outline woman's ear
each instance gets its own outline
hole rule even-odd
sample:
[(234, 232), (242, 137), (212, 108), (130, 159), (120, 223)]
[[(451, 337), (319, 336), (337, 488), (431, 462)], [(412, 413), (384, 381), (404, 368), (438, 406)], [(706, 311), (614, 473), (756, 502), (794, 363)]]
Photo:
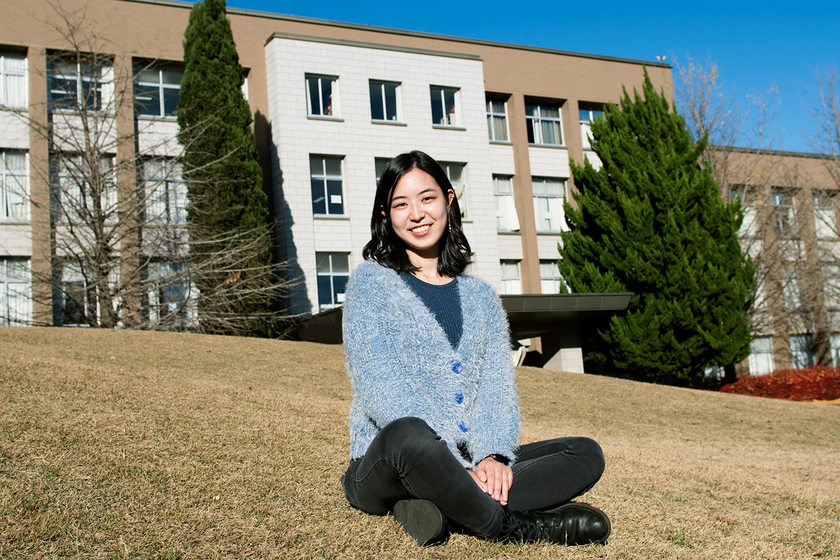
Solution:
[(450, 189), (447, 192), (447, 208), (450, 208), (455, 197), (455, 195), (454, 190)]
[(380, 210), (382, 215), (387, 217), (387, 215), (385, 211), (384, 206), (380, 206)]

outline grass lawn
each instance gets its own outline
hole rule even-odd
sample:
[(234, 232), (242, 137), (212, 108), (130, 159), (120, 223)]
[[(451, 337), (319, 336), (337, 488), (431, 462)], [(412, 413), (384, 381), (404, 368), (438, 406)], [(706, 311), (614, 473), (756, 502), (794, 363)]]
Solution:
[(614, 523), (609, 545), (565, 548), (542, 544), (502, 545), (454, 534), (444, 545), (420, 550), (389, 517), (368, 516), (349, 507), (338, 483), (347, 461), (347, 416), (350, 394), (341, 347), (306, 343), (179, 334), (78, 329), (0, 328), (0, 558), (448, 558), (779, 559), (840, 558), (840, 407), (655, 386), (602, 377), (523, 368), (518, 370), (524, 442), (562, 435), (589, 435), (602, 443), (608, 463), (603, 480), (583, 499), (608, 511)]

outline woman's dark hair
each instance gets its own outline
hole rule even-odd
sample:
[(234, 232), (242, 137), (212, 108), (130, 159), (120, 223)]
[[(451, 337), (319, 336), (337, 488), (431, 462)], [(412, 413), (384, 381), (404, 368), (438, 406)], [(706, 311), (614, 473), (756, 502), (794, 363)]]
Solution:
[[(366, 260), (372, 260), (399, 272), (412, 272), (418, 269), (409, 260), (404, 243), (395, 233), (390, 220), (390, 207), (395, 187), (405, 174), (414, 169), (419, 169), (431, 175), (440, 187), (445, 197), (448, 191), (453, 189), (451, 183), (440, 165), (431, 157), (419, 150), (398, 155), (389, 161), (384, 169), (377, 185), (371, 220), (371, 239), (364, 248), (363, 255)], [(438, 273), (444, 276), (453, 277), (463, 272), (469, 262), (471, 248), (463, 232), (459, 207), (457, 197), (454, 197), (447, 213), (448, 226), (440, 239), (440, 254), (438, 262)]]

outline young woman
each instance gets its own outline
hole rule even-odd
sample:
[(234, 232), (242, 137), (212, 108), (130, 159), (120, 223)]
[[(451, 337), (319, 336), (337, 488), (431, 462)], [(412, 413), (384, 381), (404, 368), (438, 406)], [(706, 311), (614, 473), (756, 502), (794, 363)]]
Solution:
[(371, 222), (372, 239), (363, 250), (365, 261), (353, 273), (347, 287), (343, 315), (344, 346), (354, 395), (350, 413), (350, 463), (341, 483), (352, 506), (372, 514), (391, 513), (421, 546), (445, 539), (447, 526), (497, 541), (548, 541), (571, 545), (605, 542), (610, 532), (609, 518), (596, 507), (569, 501), (593, 487), (604, 470), (604, 458), (598, 443), (586, 438), (568, 438), (518, 445), (520, 426), (507, 320), (497, 294), (484, 282), (464, 272), (471, 250), (461, 228), (460, 211), (452, 186), (438, 163), (419, 150), (394, 157), (386, 166), (377, 187)]

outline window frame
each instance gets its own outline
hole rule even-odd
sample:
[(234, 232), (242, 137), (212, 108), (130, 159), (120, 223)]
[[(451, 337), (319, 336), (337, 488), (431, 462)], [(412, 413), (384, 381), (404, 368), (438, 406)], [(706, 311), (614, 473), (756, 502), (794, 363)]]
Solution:
[[(540, 275), (540, 290), (542, 294), (550, 294), (554, 295), (558, 294), (565, 293), (561, 288), (564, 288), (566, 285), (559, 271), (558, 264), (558, 260), (554, 259), (539, 259)], [(544, 271), (550, 267), (552, 271), (552, 276), (544, 276)], [(546, 291), (546, 287), (549, 282), (553, 289)]]
[[(28, 58), (26, 54), (8, 50), (0, 50), (0, 108), (7, 109), (22, 109), (27, 108), (29, 98), (27, 74), (28, 76)], [(9, 103), (9, 90), (8, 85), (11, 80), (8, 78), (20, 78), (22, 89), (22, 101), (18, 104)], [(22, 60), (23, 66), (22, 70), (8, 68), (7, 62), (9, 59)]]
[[(449, 180), (458, 201), (462, 221), (470, 221), (470, 215), (468, 209), (468, 203), (469, 199), (467, 191), (467, 164), (462, 162), (442, 161), (438, 162)], [(450, 168), (460, 167), (461, 175), (460, 180), (454, 180)]]
[[(376, 124), (403, 124), (401, 93), (401, 82), (390, 80), (368, 79), (370, 101), (371, 121)], [(386, 86), (394, 86), (394, 115), (392, 119), (388, 117), (387, 97)], [(378, 92), (381, 96), (380, 102), (382, 107), (383, 118), (377, 118), (374, 114), (374, 86), (378, 86)]]
[[(344, 156), (327, 154), (310, 154), (310, 181), (313, 218), (333, 217), (346, 217), (343, 177), (344, 171)], [(315, 181), (317, 180), (322, 182), (322, 189), (316, 194), (323, 194), (324, 204), (324, 213), (316, 212), (316, 198)], [(330, 186), (329, 182), (337, 180), (339, 185), (341, 201), (337, 203), (330, 202), (330, 198), (336, 194), (330, 194), (329, 188)], [(338, 160), (339, 166), (339, 175), (332, 175), (327, 172), (327, 159)], [(313, 159), (319, 159), (321, 164), (321, 175), (313, 175), (312, 170), (312, 163)], [(330, 206), (334, 204), (341, 204), (340, 212), (330, 212)]]
[[(160, 259), (153, 259), (146, 264), (144, 272), (144, 288), (143, 307), (145, 319), (153, 323), (160, 323), (162, 319), (166, 319), (174, 314), (176, 321), (169, 326), (177, 330), (185, 330), (194, 326), (195, 310), (192, 295), (193, 285), (189, 278), (183, 262)], [(173, 293), (181, 294), (183, 299), (169, 298)], [(168, 309), (161, 311), (165, 305)]]
[[(143, 220), (145, 225), (174, 226), (185, 226), (187, 219), (188, 193), (186, 183), (183, 177), (183, 162), (176, 158), (154, 157), (142, 160), (141, 182), (140, 186), (143, 190), (142, 196), (144, 204)], [(153, 205), (157, 207), (162, 206), (163, 213), (150, 216), (149, 209)], [(153, 164), (165, 172), (159, 174), (150, 175), (148, 171)], [(163, 193), (156, 192), (162, 187)]]
[[(160, 63), (158, 64), (149, 64), (136, 69), (133, 84), (133, 98), (135, 113), (138, 117), (156, 119), (176, 119), (175, 113), (180, 96), (181, 83), (183, 79), (184, 68), (175, 63)], [(141, 112), (138, 107), (138, 88), (157, 88), (158, 110), (155, 114)], [(171, 112), (166, 112), (166, 99), (165, 92), (174, 90), (178, 92), (178, 100)], [(170, 82), (164, 82), (164, 72), (181, 74), (177, 85)], [(154, 82), (142, 80), (144, 73), (150, 73), (157, 72), (157, 80)]]
[[(750, 343), (750, 353), (748, 357), (748, 364), (751, 377), (752, 376), (771, 374), (775, 369), (775, 365), (772, 336), (759, 336), (752, 339)], [(759, 348), (759, 342), (763, 346), (766, 341), (769, 350), (765, 348)]]
[[(111, 113), (113, 98), (113, 60), (92, 56), (78, 59), (71, 54), (52, 53), (48, 55), (47, 68), (47, 94), (49, 111)], [(72, 104), (65, 104), (58, 101), (56, 94), (62, 91), (61, 100), (69, 99), (71, 94), (68, 90), (57, 89), (56, 80), (62, 80), (68, 84), (72, 81), (75, 90)], [(73, 67), (73, 73), (56, 70), (62, 66)], [(94, 97), (96, 101), (91, 105), (87, 104), (91, 91), (95, 93)], [(92, 88), (86, 91), (86, 84), (93, 84)], [(98, 69), (98, 75), (95, 75), (94, 69)]]
[[(513, 185), (513, 176), (504, 174), (492, 174), (496, 215), (496, 231), (502, 233), (519, 233), (521, 228), (516, 210), (515, 199)], [(508, 185), (507, 189), (499, 188), (503, 185)], [(507, 225), (513, 227), (504, 227)]]
[[(307, 118), (330, 120), (340, 120), (339, 93), (339, 76), (326, 74), (312, 73), (306, 72), (304, 81), (307, 112)], [(317, 79), (318, 109), (319, 112), (314, 112), (315, 107), (314, 103), (312, 87), (309, 81)], [(324, 79), (330, 80), (329, 103), (326, 108), (329, 112), (325, 112), (325, 90), (322, 83)]]
[(815, 355), (812, 336), (809, 334), (799, 334), (797, 335), (791, 335), (789, 340), (791, 356), (791, 364), (794, 369), (803, 369), (815, 365)]
[[(31, 259), (27, 257), (7, 256), (0, 256), (0, 326), (27, 326), (32, 324), (32, 295), (31, 272)], [(10, 272), (10, 266), (11, 262), (22, 263), (22, 274), (16, 275), (18, 271)]]
[[(523, 293), (522, 288), (521, 265), (521, 259), (500, 259), (499, 263), (501, 283), (500, 290), (501, 295), (519, 295)], [(506, 276), (505, 271), (515, 270), (517, 276)]]
[[(531, 179), (533, 206), (534, 204), (534, 225), (537, 234), (558, 234), (564, 231), (564, 210), (563, 205), (567, 197), (567, 181), (565, 178), (557, 177), (533, 176)], [(545, 213), (552, 226), (555, 221), (552, 217), (551, 201), (560, 199), (560, 204), (557, 210), (559, 215), (556, 220), (558, 224), (556, 229), (541, 229), (541, 223), (546, 219), (540, 218), (541, 214), (538, 204), (545, 202)], [(537, 192), (536, 185), (541, 184), (546, 185), (550, 183), (558, 183), (560, 186), (561, 194), (542, 192)]]
[[(89, 182), (83, 182), (67, 169), (66, 162), (71, 160), (80, 162), (84, 159), (81, 155), (67, 152), (57, 152), (51, 157), (50, 168), (54, 172), (53, 181), (53, 199), (56, 204), (54, 211), (58, 213), (55, 219), (59, 222), (65, 224), (74, 224), (87, 225), (92, 222), (79, 216), (79, 210), (83, 207), (88, 214), (91, 210), (87, 204), (82, 204), (89, 195)], [(115, 156), (111, 154), (104, 154), (99, 157), (100, 165), (106, 164), (110, 169), (100, 169), (99, 173), (106, 176), (106, 189), (100, 193), (100, 205), (105, 223), (115, 223), (118, 219), (118, 206), (119, 200), (116, 182), (116, 165)], [(74, 207), (66, 208), (65, 198), (76, 194), (79, 199)], [(64, 179), (69, 180), (66, 184), (72, 191), (65, 187)]]
[[(463, 129), (461, 113), (462, 110), (460, 96), (461, 87), (430, 84), (430, 97), (432, 120), (433, 127), (438, 128)], [(447, 106), (446, 93), (452, 91), (452, 111), (446, 113)], [(438, 109), (440, 113), (440, 121), (435, 121), (435, 107), (439, 101)], [(436, 97), (436, 88), (439, 94)]]
[(796, 198), (794, 192), (786, 189), (773, 189), (771, 196), (774, 226), (776, 233), (784, 238), (793, 238), (798, 237), (797, 226)]
[[(526, 100), (525, 104), (526, 120), (526, 128), (528, 135), (529, 145), (532, 146), (564, 147), (564, 134), (562, 121), (563, 111), (563, 103), (559, 101), (535, 100)], [(542, 123), (553, 123), (555, 132), (558, 137), (556, 142), (546, 142), (543, 135)], [(549, 116), (541, 114), (549, 107), (557, 109), (557, 116)], [(536, 114), (529, 114), (529, 108), (533, 108)]]
[[(339, 251), (316, 251), (316, 286), (318, 294), (318, 304), (319, 310), (331, 309), (342, 306), (344, 302), (344, 297), (350, 272), (350, 253)], [(321, 278), (328, 278), (330, 290), (330, 303), (326, 304), (321, 304), (322, 288)], [(334, 256), (343, 256), (346, 260), (346, 266), (343, 271), (334, 265)], [(324, 260), (319, 260), (319, 256), (323, 257), (326, 256), (329, 266), (329, 270), (325, 271), (319, 268), (319, 264)], [(337, 292), (336, 279), (340, 279), (339, 285), (343, 284), (344, 292)]]
[[(508, 95), (485, 93), (485, 101), (488, 129), (488, 138), (491, 143), (497, 143), (510, 144), (510, 134), (507, 113), (508, 103), (510, 96)], [(504, 138), (496, 138), (494, 122), (501, 122)], [(502, 109), (501, 113), (495, 111), (492, 105), (494, 103), (502, 103)]]
[(815, 234), (818, 239), (836, 239), (838, 236), (837, 215), (835, 205), (835, 199), (830, 191), (819, 191), (815, 190), (812, 194), (812, 199)]
[(590, 139), (591, 137), (591, 123), (597, 118), (604, 118), (604, 113), (603, 104), (599, 110), (595, 108), (599, 104), (589, 103), (581, 103), (578, 108), (579, 110), (579, 120), (581, 131), (581, 139), (583, 150), (592, 150)]
[[(0, 223), (24, 223), (30, 221), (29, 186), (29, 161), (28, 152), (22, 150), (0, 149)], [(19, 154), (23, 159), (23, 168), (20, 174), (15, 173), (8, 165), (9, 154)], [(19, 215), (14, 215), (11, 211), (13, 203), (14, 187), (15, 183), (23, 192), (17, 193), (20, 202), (14, 205), (23, 209)]]

